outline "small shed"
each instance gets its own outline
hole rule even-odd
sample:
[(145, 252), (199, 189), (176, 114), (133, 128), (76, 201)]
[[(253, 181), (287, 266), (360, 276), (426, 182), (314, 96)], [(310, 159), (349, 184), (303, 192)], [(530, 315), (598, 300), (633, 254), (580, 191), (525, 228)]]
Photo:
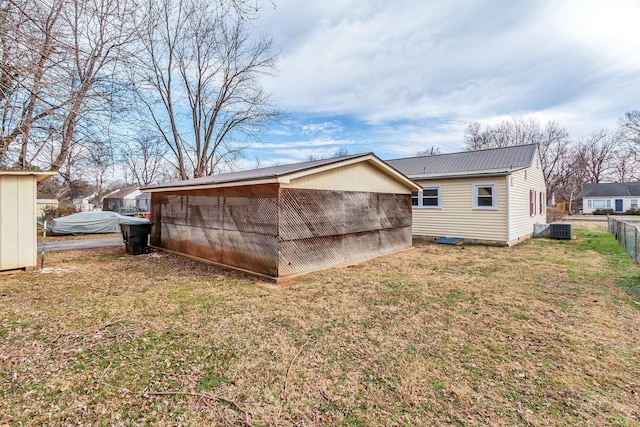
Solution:
[(411, 247), (411, 193), (420, 189), (412, 181), (382, 161), (372, 153), (217, 175), (144, 188), (151, 193), (151, 245), (201, 260), (233, 268), (276, 281), (308, 272), (366, 259)]
[(55, 172), (9, 171), (0, 171), (0, 271), (16, 269), (24, 269), (29, 270), (37, 267), (37, 226), (36, 219), (37, 211), (36, 198), (38, 182), (43, 182), (57, 173)]

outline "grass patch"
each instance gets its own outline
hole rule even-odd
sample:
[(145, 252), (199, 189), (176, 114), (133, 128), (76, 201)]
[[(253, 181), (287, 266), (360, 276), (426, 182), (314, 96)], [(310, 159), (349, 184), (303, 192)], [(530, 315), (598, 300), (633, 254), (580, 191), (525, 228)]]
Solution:
[(127, 256), (120, 247), (48, 253), (49, 273), (13, 273), (2, 276), (0, 293), (0, 425), (79, 424), (104, 425), (236, 425), (248, 422), (255, 426), (280, 425), (407, 426), (432, 425), (636, 425), (640, 423), (639, 310), (637, 297), (639, 269), (602, 226), (575, 224), (575, 240), (534, 239), (511, 248), (471, 245), (459, 247), (420, 243), (413, 250), (369, 261), (356, 268), (340, 268), (308, 275), (287, 286), (275, 286), (167, 254)]
[(616, 240), (612, 234), (600, 232), (578, 230), (577, 234), (580, 238), (577, 247), (581, 250), (592, 251), (607, 256), (606, 261), (610, 270), (614, 271), (619, 278), (618, 285), (636, 302), (640, 303), (640, 273), (638, 270), (638, 266), (629, 255), (621, 244)]

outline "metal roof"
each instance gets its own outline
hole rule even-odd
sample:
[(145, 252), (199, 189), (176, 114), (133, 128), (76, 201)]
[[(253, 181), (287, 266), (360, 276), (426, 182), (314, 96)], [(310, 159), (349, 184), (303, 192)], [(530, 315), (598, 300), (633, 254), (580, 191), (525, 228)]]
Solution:
[(631, 183), (588, 183), (583, 185), (583, 197), (640, 197), (640, 182), (635, 182)]
[(380, 165), (381, 168), (387, 169), (390, 175), (394, 175), (400, 180), (404, 181), (411, 186), (416, 186), (408, 178), (381, 160), (372, 153), (365, 153), (340, 157), (269, 167), (215, 175), (180, 181), (162, 184), (151, 185), (142, 189), (146, 191), (187, 187), (204, 187), (231, 186), (249, 184), (258, 181), (276, 181), (280, 178), (295, 174), (308, 172), (312, 174), (314, 169), (327, 167), (333, 165), (337, 166), (342, 163), (354, 160), (359, 161), (359, 159), (373, 161)]
[(397, 159), (387, 161), (388, 164), (412, 179), (452, 178), (465, 176), (502, 175), (507, 175), (514, 171), (526, 168), (533, 164), (537, 150), (537, 144), (528, 144), (508, 147), (428, 156)]
[(113, 191), (105, 196), (104, 199), (120, 199), (125, 197), (133, 193), (139, 189), (138, 187), (126, 187), (121, 189)]

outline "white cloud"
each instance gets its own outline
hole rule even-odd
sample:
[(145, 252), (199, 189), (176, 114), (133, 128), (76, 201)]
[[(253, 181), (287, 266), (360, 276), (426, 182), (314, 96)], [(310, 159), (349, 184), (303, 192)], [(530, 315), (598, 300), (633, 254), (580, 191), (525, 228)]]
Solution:
[[(256, 26), (272, 34), (281, 53), (279, 77), (266, 80), (267, 86), (293, 116), (319, 117), (304, 124), (288, 123), (282, 134), (296, 141), (262, 147), (275, 150), (299, 149), (322, 150), (337, 146), (347, 146), (362, 151), (368, 148), (388, 158), (414, 154), (417, 150), (437, 146), (445, 153), (462, 149), (463, 130), (469, 122), (493, 123), (513, 115), (536, 116), (542, 121), (557, 120), (577, 137), (601, 127), (612, 127), (624, 112), (639, 108), (640, 90), (640, 4), (634, 0), (579, 0), (514, 2), (509, 0), (482, 2), (463, 0), (444, 2), (417, 0), (386, 1), (378, 0), (309, 0), (302, 4), (293, 0), (276, 0), (276, 8), (264, 7)], [(353, 121), (369, 125), (368, 129), (354, 131), (346, 122), (325, 117), (352, 117)]]

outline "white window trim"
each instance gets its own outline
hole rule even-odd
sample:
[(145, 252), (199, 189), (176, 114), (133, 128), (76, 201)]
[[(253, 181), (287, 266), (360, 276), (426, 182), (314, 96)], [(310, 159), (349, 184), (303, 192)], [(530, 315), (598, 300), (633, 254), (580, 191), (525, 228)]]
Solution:
[[(418, 191), (418, 205), (412, 205), (413, 208), (428, 209), (441, 209), (441, 196), (442, 194), (441, 189), (441, 185), (428, 185), (422, 187), (422, 190)], [(437, 202), (437, 206), (423, 206), (423, 190), (427, 190), (429, 189), (435, 189), (438, 191)]]
[[(473, 183), (473, 210), (498, 210), (498, 186), (496, 182), (479, 182), (477, 183)], [(478, 187), (492, 187), (492, 206), (478, 206), (477, 200), (478, 200)]]

